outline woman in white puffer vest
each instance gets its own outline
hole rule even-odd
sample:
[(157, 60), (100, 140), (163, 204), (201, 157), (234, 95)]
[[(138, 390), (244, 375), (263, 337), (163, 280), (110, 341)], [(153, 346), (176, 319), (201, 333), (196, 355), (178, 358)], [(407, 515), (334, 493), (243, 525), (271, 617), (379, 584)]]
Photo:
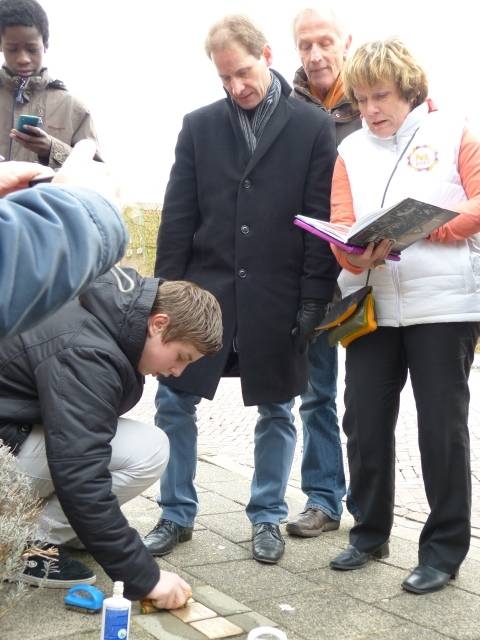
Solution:
[(406, 590), (422, 595), (442, 588), (455, 576), (468, 551), (470, 539), (471, 486), (468, 423), (469, 390), (468, 379), (480, 330), (480, 143), (469, 132), (463, 119), (437, 110), (427, 95), (428, 88), (426, 74), (402, 42), (394, 39), (362, 45), (346, 63), (343, 71), (346, 94), (360, 109), (364, 126), (341, 142), (332, 185), (332, 221), (350, 225), (372, 211), (410, 197), (455, 210), (460, 215), (403, 251), (399, 263), (385, 259), (392, 245), (388, 239), (369, 245), (363, 254), (356, 255), (331, 247), (343, 269), (338, 282), (344, 296), (364, 285), (369, 271), (375, 299), (378, 329), (347, 346), (344, 431), (356, 445), (348, 447), (351, 494), (360, 511), (360, 521), (350, 531), (350, 546), (330, 562), (332, 569), (347, 570), (362, 568), (370, 559), (388, 556), (388, 542), (393, 520), (395, 464), (395, 431), (402, 389), (409, 373), (417, 407), (420, 452), (425, 489), (431, 512), (420, 535), (418, 565), (401, 585)]

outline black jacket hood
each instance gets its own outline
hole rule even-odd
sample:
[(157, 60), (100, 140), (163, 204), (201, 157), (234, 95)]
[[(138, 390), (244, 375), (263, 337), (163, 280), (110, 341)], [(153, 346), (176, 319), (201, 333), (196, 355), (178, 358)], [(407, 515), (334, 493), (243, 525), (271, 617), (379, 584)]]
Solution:
[[(156, 296), (159, 284), (161, 280), (157, 278), (144, 278), (134, 270), (122, 267), (122, 269), (111, 270), (96, 280), (80, 297), (80, 304), (99, 320), (116, 340), (120, 348), (125, 353), (135, 370), (141, 357), (146, 336), (148, 319)], [(134, 286), (128, 291), (122, 291), (120, 287), (129, 288), (127, 279), (124, 274), (130, 278)]]

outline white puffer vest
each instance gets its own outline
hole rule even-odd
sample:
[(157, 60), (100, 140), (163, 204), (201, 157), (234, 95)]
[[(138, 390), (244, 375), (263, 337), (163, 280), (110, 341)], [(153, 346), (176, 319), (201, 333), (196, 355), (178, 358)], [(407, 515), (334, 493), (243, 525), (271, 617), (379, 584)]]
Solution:
[[(457, 167), (459, 149), (465, 122), (457, 117), (446, 116), (437, 111), (430, 112), (425, 102), (410, 113), (394, 137), (385, 139), (376, 137), (365, 127), (347, 137), (340, 145), (338, 151), (345, 163), (353, 199), (356, 219), (381, 207), (391, 206), (407, 196), (446, 207), (452, 207), (467, 199), (461, 183)], [(372, 270), (369, 283), (373, 285), (378, 324), (382, 326), (401, 326), (439, 322), (480, 321), (480, 235), (476, 234), (467, 240), (445, 244), (421, 240), (402, 251), (400, 262), (387, 261), (383, 268)], [(343, 269), (339, 277), (339, 285), (343, 296), (347, 295), (365, 284), (366, 274), (355, 275)], [(407, 148), (395, 171), (394, 167), (406, 146)], [(393, 176), (385, 194), (388, 181), (394, 170)]]

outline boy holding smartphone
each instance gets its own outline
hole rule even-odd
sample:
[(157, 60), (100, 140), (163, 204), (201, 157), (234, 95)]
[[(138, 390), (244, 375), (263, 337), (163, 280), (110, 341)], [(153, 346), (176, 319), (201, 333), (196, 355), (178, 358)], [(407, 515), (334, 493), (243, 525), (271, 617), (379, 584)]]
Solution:
[[(43, 56), (48, 47), (49, 25), (46, 13), (36, 0), (0, 0), (0, 47), (4, 56), (4, 64), (0, 70), (0, 154), (7, 160), (17, 160), (37, 162), (57, 170), (68, 156), (75, 143), (82, 139), (92, 139), (97, 143), (96, 135), (90, 113), (85, 106), (69, 93), (62, 81), (51, 78), (43, 64)], [(26, 115), (39, 117), (38, 122), (31, 124), (18, 124), (18, 118)]]

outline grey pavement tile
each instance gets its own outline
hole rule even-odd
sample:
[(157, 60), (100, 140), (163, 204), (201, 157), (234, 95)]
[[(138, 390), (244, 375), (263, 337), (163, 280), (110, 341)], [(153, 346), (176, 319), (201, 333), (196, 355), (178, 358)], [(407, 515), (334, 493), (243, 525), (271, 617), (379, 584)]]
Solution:
[(418, 507), (419, 507), (418, 503), (411, 502), (411, 503), (404, 501), (405, 506), (407, 510), (408, 515), (408, 519), (416, 522), (423, 526), (427, 519), (429, 511), (427, 508), (423, 511), (418, 511)]
[(389, 546), (390, 556), (382, 561), (386, 564), (401, 568), (405, 571), (410, 572), (418, 563), (418, 544), (417, 540), (406, 540), (396, 536), (391, 536)]
[(480, 540), (478, 539), (471, 539), (471, 542), (469, 552), (467, 557), (477, 561), (480, 561)]
[(244, 478), (232, 478), (230, 473), (230, 480), (221, 482), (200, 482), (197, 478), (197, 482), (205, 489), (213, 492), (219, 495), (235, 501), (243, 505), (247, 504), (250, 498), (250, 481)]
[(277, 598), (270, 598), (255, 602), (255, 610), (270, 618), (286, 631), (289, 638), (290, 630), (309, 640), (349, 640), (355, 638), (367, 638), (374, 633), (386, 633), (400, 624), (397, 617), (368, 604), (359, 601), (347, 595), (332, 590), (311, 590), (291, 595), (282, 601)]
[(231, 471), (222, 468), (213, 464), (203, 461), (198, 461), (197, 466), (196, 482), (200, 485), (203, 485), (207, 483), (232, 482), (232, 475)]
[(194, 533), (192, 540), (178, 545), (174, 549), (168, 556), (169, 563), (176, 567), (183, 567), (190, 571), (189, 567), (211, 563), (222, 563), (232, 560), (248, 558), (251, 554), (240, 546), (230, 542), (224, 538), (208, 530), (202, 530)]
[[(454, 589), (461, 589), (470, 593), (480, 595), (480, 561), (469, 557), (468, 556), (460, 568), (459, 573), (456, 579), (450, 583)], [(479, 640), (480, 638), (480, 629), (479, 631)], [(480, 624), (480, 618), (479, 620), (479, 626)]]
[(1, 618), (1, 637), (10, 640), (46, 640), (69, 635), (73, 637), (82, 633), (90, 631), (100, 637), (101, 621), (100, 614), (81, 613), (67, 609), (62, 601), (66, 591), (59, 589), (32, 588), (31, 593), (24, 601)]
[(238, 511), (243, 512), (245, 508), (244, 505), (214, 493), (210, 492), (204, 492), (199, 497), (199, 510), (198, 515), (205, 515), (218, 513), (227, 514)]
[(439, 592), (419, 596), (405, 592), (399, 596), (383, 602), (377, 602), (376, 606), (389, 613), (400, 616), (416, 624), (433, 630), (448, 637), (458, 640), (478, 640), (480, 636), (479, 624), (480, 618), (480, 598), (461, 589), (448, 586)]
[[(148, 488), (142, 492), (142, 496), (148, 498), (154, 502), (155, 503), (160, 491), (159, 482), (160, 481), (157, 481), (154, 483)], [(200, 492), (204, 490), (198, 487), (197, 488), (197, 492)]]
[(122, 505), (122, 511), (129, 522), (139, 533), (142, 536), (149, 532), (157, 522), (161, 514), (161, 512), (156, 502), (154, 502), (142, 496), (138, 496), (138, 497)]
[(349, 639), (350, 640), (446, 640), (447, 636), (438, 633), (427, 627), (405, 621), (398, 626), (385, 632), (375, 633), (370, 633)]
[(231, 616), (235, 614), (252, 614), (250, 608), (227, 595), (221, 591), (209, 585), (202, 585), (195, 589), (194, 594), (195, 600), (212, 609), (222, 616)]
[[(100, 631), (97, 630), (93, 631), (88, 631), (84, 633), (82, 631), (81, 635), (73, 635), (73, 637), (68, 631), (66, 635), (62, 633), (57, 634), (59, 635), (51, 636), (53, 640), (54, 637), (56, 640), (72, 640), (72, 638), (83, 640), (98, 640), (100, 635)], [(131, 638), (135, 637), (135, 640), (152, 640), (151, 636), (145, 634), (132, 636), (134, 635), (130, 634)]]
[(303, 511), (305, 507), (306, 497), (297, 489), (293, 489), (289, 487), (286, 494), (286, 500), (288, 507), (288, 518), (292, 519), (296, 517), (299, 513)]
[(168, 561), (170, 554), (168, 556), (160, 558), (156, 558), (157, 563), (161, 569), (172, 572), (176, 573), (190, 584), (195, 594), (195, 589), (199, 586), (203, 586), (204, 582), (180, 566), (176, 566)]
[(229, 540), (236, 543), (251, 540), (252, 536), (252, 526), (243, 510), (240, 512), (234, 512), (227, 514), (220, 514), (204, 515), (197, 517), (197, 522), (203, 526), (215, 532)]
[[(235, 456), (231, 457), (231, 448), (226, 447), (228, 455), (221, 452), (224, 447), (223, 442), (218, 448), (218, 452), (214, 454), (210, 454), (202, 456), (197, 456), (200, 462), (215, 466), (231, 473), (233, 477), (237, 477), (245, 479), (250, 482), (252, 478), (253, 468), (252, 464), (253, 460), (249, 460), (247, 464), (242, 456), (241, 460)], [(238, 434), (232, 439), (238, 451), (239, 440), (239, 435), (242, 442), (243, 440), (243, 434)], [(215, 432), (210, 437), (221, 441), (221, 434)], [(243, 454), (243, 448), (239, 451)], [(228, 482), (230, 480), (224, 480)]]
[(226, 593), (231, 597), (242, 602), (250, 605), (252, 609), (256, 608), (251, 604), (258, 599), (273, 595), (283, 596), (305, 590), (318, 589), (318, 586), (300, 576), (292, 574), (282, 568), (280, 564), (274, 565), (263, 565), (251, 559), (214, 564), (208, 564), (190, 567), (189, 571), (205, 582)]
[(389, 566), (380, 561), (371, 562), (365, 567), (359, 570), (349, 571), (335, 571), (328, 568), (302, 573), (307, 579), (320, 585), (329, 585), (339, 591), (367, 603), (373, 604), (380, 600), (396, 596), (401, 593), (401, 583), (407, 574), (401, 569)]
[(395, 517), (391, 533), (392, 536), (411, 541), (418, 545), (419, 536), (423, 525), (407, 517)]
[(156, 499), (159, 493), (159, 481), (158, 481), (153, 484), (147, 489), (142, 492), (142, 495), (150, 498), (154, 500)]
[(238, 625), (247, 631), (249, 631), (257, 627), (264, 626), (276, 627), (277, 626), (275, 622), (256, 612), (252, 611), (247, 612), (228, 616), (229, 620)]
[(331, 559), (340, 552), (340, 550), (346, 546), (347, 541), (343, 532), (339, 535), (337, 531), (322, 534), (314, 538), (303, 538), (286, 535), (284, 537), (286, 543), (285, 548), (285, 552), (281, 562), (283, 568), (293, 573), (302, 573), (310, 570), (328, 566)]
[[(146, 630), (133, 619), (132, 618), (128, 638), (128, 640), (154, 640), (151, 633)], [(69, 640), (85, 640), (83, 636), (79, 637), (74, 637)], [(99, 640), (99, 635), (95, 636), (97, 637), (92, 636), (91, 640)], [(165, 640), (163, 635), (160, 640)], [(184, 638), (184, 636), (181, 637)]]

